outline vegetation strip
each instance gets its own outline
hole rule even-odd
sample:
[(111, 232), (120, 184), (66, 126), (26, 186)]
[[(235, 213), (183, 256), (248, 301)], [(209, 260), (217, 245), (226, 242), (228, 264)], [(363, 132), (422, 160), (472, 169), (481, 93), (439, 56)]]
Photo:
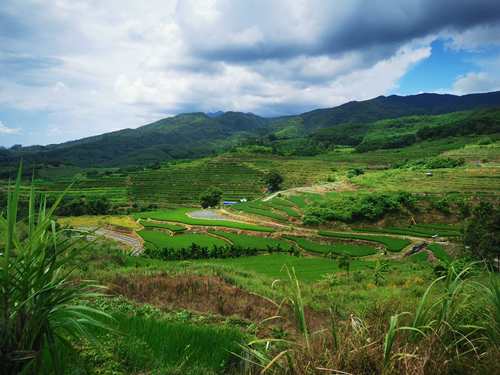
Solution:
[(355, 239), (368, 241), (380, 243), (384, 245), (389, 251), (394, 252), (399, 252), (411, 243), (411, 241), (404, 239), (396, 238), (387, 236), (371, 235), (365, 235), (344, 233), (334, 232), (321, 230), (317, 233), (323, 236), (339, 238), (351, 239)]

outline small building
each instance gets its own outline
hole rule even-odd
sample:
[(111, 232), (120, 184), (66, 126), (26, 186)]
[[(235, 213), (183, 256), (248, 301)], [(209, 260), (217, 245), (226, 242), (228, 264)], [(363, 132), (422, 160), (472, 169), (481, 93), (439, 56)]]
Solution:
[(225, 205), (225, 206), (238, 204), (240, 202), (232, 201), (223, 201), (223, 205)]
[(431, 171), (427, 171), (429, 172), (426, 172), (426, 176), (430, 177), (434, 175), (433, 174)]

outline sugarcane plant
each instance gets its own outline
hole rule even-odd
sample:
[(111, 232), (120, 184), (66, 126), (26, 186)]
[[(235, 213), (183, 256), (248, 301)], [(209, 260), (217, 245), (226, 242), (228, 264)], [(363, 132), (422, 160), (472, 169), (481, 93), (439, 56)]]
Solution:
[(102, 288), (89, 281), (77, 280), (71, 277), (72, 273), (71, 260), (81, 246), (80, 239), (68, 236), (57, 228), (54, 218), (54, 213), (62, 196), (49, 208), (45, 199), (41, 198), (36, 203), (36, 195), (32, 184), (29, 194), (27, 216), (20, 219), (18, 213), (20, 205), (22, 164), (18, 172), (15, 184), (8, 190), (6, 211), (0, 214), (0, 324), (0, 361), (2, 368), (2, 374), (39, 374), (42, 367), (42, 358), (49, 358), (52, 365), (51, 373), (61, 374), (61, 349), (71, 347), (85, 336), (91, 337), (96, 328), (106, 328), (109, 316), (103, 312), (90, 307), (85, 301), (102, 295)]

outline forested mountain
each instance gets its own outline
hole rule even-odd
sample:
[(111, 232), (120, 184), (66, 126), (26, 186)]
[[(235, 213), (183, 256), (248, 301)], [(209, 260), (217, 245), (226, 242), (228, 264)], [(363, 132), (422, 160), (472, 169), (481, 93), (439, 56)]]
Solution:
[[(57, 163), (74, 164), (82, 167), (97, 166), (112, 166), (149, 163), (159, 160), (201, 157), (229, 149), (237, 145), (255, 142), (266, 137), (272, 139), (280, 148), (285, 144), (293, 152), (305, 149), (312, 153), (320, 144), (344, 144), (357, 146), (364, 143), (364, 138), (370, 128), (379, 121), (409, 116), (436, 115), (460, 111), (500, 107), (500, 92), (459, 96), (435, 94), (423, 94), (408, 96), (381, 96), (370, 100), (350, 102), (333, 108), (320, 109), (298, 115), (270, 118), (264, 118), (250, 113), (230, 112), (212, 114), (196, 113), (181, 114), (134, 129), (126, 129), (101, 135), (55, 145), (26, 147), (0, 151), (0, 164), (15, 163), (21, 156), (28, 162), (52, 164)], [(498, 112), (494, 111), (485, 116), (491, 121), (498, 119)], [(398, 125), (399, 129), (409, 126), (411, 121), (404, 121)], [(470, 117), (463, 115), (453, 118), (458, 122)], [(384, 130), (389, 132), (394, 131), (395, 127), (388, 126)], [(397, 134), (415, 133), (398, 130)], [(375, 147), (372, 142), (368, 149)], [(411, 142), (416, 140), (413, 136)]]

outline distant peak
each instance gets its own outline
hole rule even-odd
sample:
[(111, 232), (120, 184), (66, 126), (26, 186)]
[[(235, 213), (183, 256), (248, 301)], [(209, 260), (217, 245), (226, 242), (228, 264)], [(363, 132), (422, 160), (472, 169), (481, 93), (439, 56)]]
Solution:
[(218, 117), (224, 114), (226, 112), (218, 110), (220, 111), (213, 112), (209, 112), (205, 113), (208, 117), (213, 118)]

